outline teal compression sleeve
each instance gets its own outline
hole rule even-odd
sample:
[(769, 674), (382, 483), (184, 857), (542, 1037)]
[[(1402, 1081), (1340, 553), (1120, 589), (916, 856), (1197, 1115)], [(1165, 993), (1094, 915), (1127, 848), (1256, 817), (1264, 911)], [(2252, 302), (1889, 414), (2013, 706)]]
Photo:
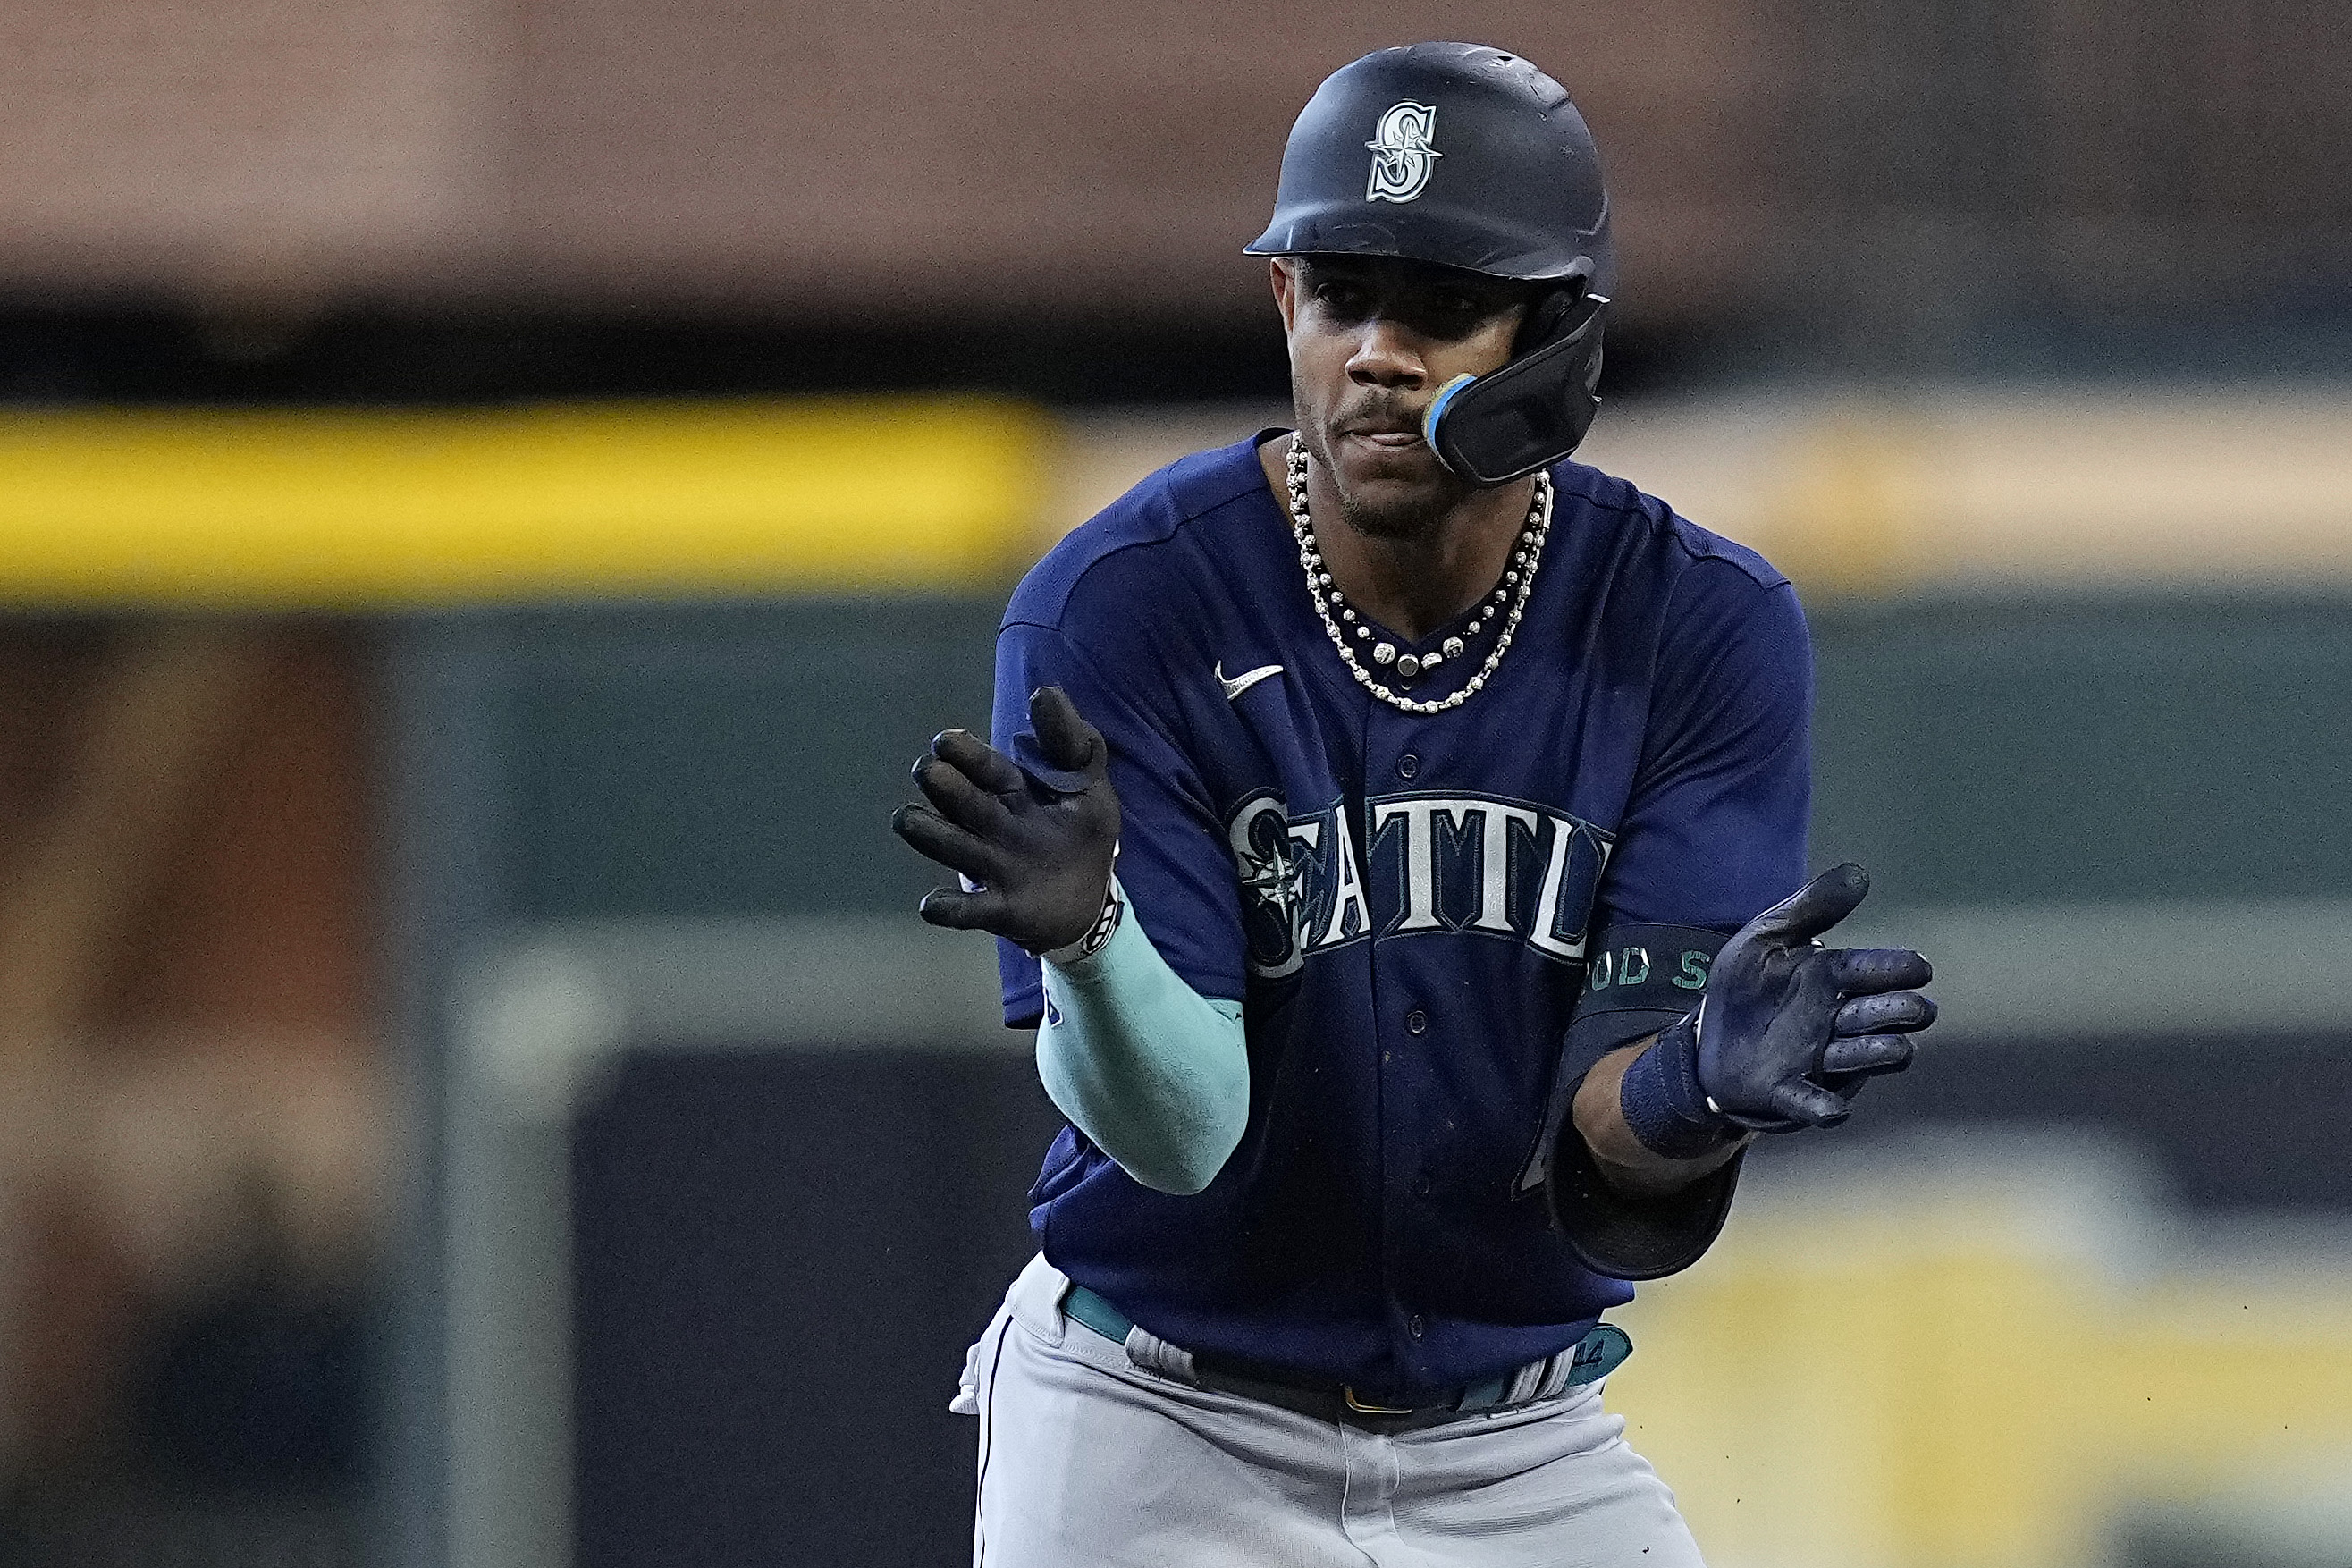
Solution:
[(1145, 1186), (1181, 1195), (1205, 1189), (1240, 1142), (1249, 1111), (1249, 1068), (1239, 1003), (1203, 998), (1171, 970), (1151, 943), (1129, 905), (1110, 940), (1097, 952), (1066, 964), (1048, 960), (1042, 967), (1048, 1006), (1035, 1041), (1038, 1069), (1047, 1094), (1076, 1127)]

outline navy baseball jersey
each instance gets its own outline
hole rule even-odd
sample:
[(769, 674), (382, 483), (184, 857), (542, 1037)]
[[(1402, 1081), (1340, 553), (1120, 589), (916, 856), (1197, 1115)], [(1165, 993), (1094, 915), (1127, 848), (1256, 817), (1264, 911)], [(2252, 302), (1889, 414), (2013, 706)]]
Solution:
[[(1657, 1013), (1612, 1007), (1620, 982), (1673, 1007), (1703, 982), (1706, 954), (1617, 940), (1658, 926), (1727, 934), (1802, 882), (1809, 794), (1810, 645), (1793, 590), (1759, 555), (1690, 524), (1630, 485), (1572, 461), (1556, 466), (1553, 521), (1524, 622), (1486, 687), (1453, 710), (1413, 715), (1380, 702), (1351, 678), (1318, 617), (1286, 510), (1268, 486), (1256, 448), (1272, 432), (1163, 468), (1060, 543), (1014, 592), (998, 638), (994, 742), (1022, 756), (1029, 692), (1057, 683), (1107, 738), (1123, 813), (1118, 872), (1134, 916), (1172, 968), (1202, 995), (1243, 1003), (1251, 1076), (1250, 1120), (1240, 1145), (1205, 1192), (1179, 1197), (1142, 1187), (1072, 1128), (1063, 1131), (1032, 1194), (1033, 1221), (1048, 1260), (1175, 1345), (1320, 1375), (1391, 1398), (1471, 1383), (1565, 1348), (1632, 1288), (1582, 1268), (1529, 1187), (1547, 1117), (1600, 1055), (1656, 1026)], [(1416, 644), (1381, 633), (1408, 654), (1468, 644), (1408, 689), (1414, 699), (1444, 699), (1481, 668), (1495, 634), (1468, 635), (1475, 610)], [(1034, 1025), (1043, 1004), (1037, 960), (1001, 943), (1007, 1023)]]

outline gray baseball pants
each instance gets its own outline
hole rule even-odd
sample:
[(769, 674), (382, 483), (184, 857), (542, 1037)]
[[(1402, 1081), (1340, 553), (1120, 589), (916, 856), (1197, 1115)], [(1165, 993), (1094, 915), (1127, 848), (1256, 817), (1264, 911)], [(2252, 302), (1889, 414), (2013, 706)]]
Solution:
[(981, 1417), (974, 1568), (1704, 1568), (1669, 1489), (1622, 1438), (1623, 1421), (1603, 1410), (1598, 1383), (1555, 1398), (1394, 1436), (1373, 1433), (1174, 1380), (1135, 1364), (1125, 1350), (1061, 1311), (1067, 1279), (1038, 1257), (1022, 1273), (970, 1357), (953, 1408)]

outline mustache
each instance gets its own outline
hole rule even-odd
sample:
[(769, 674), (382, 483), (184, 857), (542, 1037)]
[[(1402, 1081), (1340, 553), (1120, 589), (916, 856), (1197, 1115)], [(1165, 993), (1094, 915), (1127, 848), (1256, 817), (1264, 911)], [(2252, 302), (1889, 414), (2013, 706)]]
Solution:
[(1329, 427), (1334, 434), (1357, 434), (1394, 431), (1420, 434), (1425, 409), (1413, 407), (1391, 398), (1376, 396), (1341, 412), (1330, 421)]

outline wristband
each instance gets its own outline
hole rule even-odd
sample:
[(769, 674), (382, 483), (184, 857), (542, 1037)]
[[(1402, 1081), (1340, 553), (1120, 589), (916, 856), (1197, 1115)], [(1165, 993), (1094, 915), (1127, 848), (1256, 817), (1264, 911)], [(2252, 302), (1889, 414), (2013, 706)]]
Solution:
[(1666, 1160), (1692, 1160), (1711, 1154), (1742, 1137), (1742, 1129), (1717, 1112), (1698, 1081), (1696, 1014), (1669, 1025), (1627, 1068), (1621, 1080), (1620, 1109), (1631, 1132), (1644, 1148)]

